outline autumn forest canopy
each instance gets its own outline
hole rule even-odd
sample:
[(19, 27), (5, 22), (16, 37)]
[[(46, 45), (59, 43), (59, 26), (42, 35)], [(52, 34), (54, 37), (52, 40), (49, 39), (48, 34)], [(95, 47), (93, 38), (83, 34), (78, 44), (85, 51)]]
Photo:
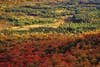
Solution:
[(0, 67), (100, 67), (100, 1), (98, 0), (0, 0)]

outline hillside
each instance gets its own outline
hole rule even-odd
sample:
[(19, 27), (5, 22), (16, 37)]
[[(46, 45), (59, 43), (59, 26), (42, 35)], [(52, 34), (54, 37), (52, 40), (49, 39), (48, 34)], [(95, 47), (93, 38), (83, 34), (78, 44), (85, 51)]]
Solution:
[[(24, 0), (24, 2), (20, 0), (12, 1), (5, 1), (5, 2), (2, 0), (3, 3), (7, 3), (6, 4), (2, 4), (0, 8), (0, 23), (1, 27), (0, 29), (3, 30), (7, 29), (7, 30), (11, 29), (15, 31), (20, 30), (25, 30), (25, 32), (28, 28), (29, 31), (43, 32), (42, 30), (43, 28), (44, 32), (50, 32), (49, 29), (54, 32), (55, 30), (55, 32), (64, 33), (70, 32), (74, 33), (88, 31), (95, 31), (100, 29), (99, 22), (100, 21), (99, 18), (100, 12), (96, 7), (93, 3), (93, 5), (91, 4), (87, 5), (89, 4), (79, 4), (77, 7), (77, 4), (73, 4), (65, 2), (45, 2), (44, 4), (44, 0), (43, 1), (41, 0), (43, 3), (37, 4), (38, 3), (34, 3), (34, 0), (30, 1), (26, 1)], [(16, 2), (16, 1), (19, 2), (19, 3), (16, 3)], [(12, 3), (12, 4), (8, 5), (10, 3)], [(17, 4), (14, 4), (13, 3), (13, 2), (15, 3)], [(5, 27), (2, 27), (3, 26)], [(60, 31), (61, 30), (63, 31)]]
[[(94, 0), (0, 0), (0, 67), (100, 67), (100, 10), (98, 4), (94, 2)], [(99, 1), (100, 0), (95, 0), (97, 1)]]

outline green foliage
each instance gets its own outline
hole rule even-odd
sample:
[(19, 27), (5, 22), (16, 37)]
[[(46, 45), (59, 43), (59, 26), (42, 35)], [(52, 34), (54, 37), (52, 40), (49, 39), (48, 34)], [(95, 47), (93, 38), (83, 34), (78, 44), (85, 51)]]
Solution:
[[(92, 6), (90, 5), (80, 5), (82, 4), (77, 5), (76, 1), (72, 1), (76, 3), (72, 3), (74, 4), (63, 2), (52, 2), (37, 4), (30, 4), (21, 6), (17, 6), (7, 7), (2, 10), (3, 11), (6, 13), (1, 13), (0, 15), (0, 19), (3, 20), (4, 20), (8, 21), (11, 25), (16, 26), (22, 26), (36, 24), (45, 24), (52, 23), (56, 22), (54, 20), (60, 21), (59, 20), (59, 19), (65, 22), (66, 23), (61, 24), (58, 28), (49, 27), (43, 26), (45, 27), (31, 28), (30, 30), (26, 31), (25, 30), (21, 32), (22, 31), (11, 30), (13, 31), (7, 31), (9, 30), (5, 31), (6, 30), (2, 31), (0, 31), (7, 34), (16, 33), (21, 33), (19, 34), (26, 33), (34, 32), (49, 33), (64, 33), (62, 34), (69, 33), (75, 33), (75, 34), (84, 32), (89, 31), (93, 31), (100, 30), (100, 19), (99, 21), (100, 15), (100, 10), (94, 8), (90, 8), (88, 9), (87, 7), (83, 8), (80, 7), (85, 6)], [(24, 16), (22, 15), (18, 15), (20, 14), (24, 14)], [(67, 2), (72, 2), (70, 1), (69, 1)], [(11, 13), (11, 15), (8, 14)], [(30, 17), (31, 15), (31, 19)]]
[(71, 47), (75, 47), (76, 45), (77, 44), (73, 42), (68, 44), (70, 48)]

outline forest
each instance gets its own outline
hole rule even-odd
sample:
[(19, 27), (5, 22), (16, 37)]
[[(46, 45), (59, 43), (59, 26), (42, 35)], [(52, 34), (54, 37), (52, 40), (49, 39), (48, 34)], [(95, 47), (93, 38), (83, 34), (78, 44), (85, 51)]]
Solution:
[(100, 5), (100, 1), (98, 0), (0, 0), (0, 67), (100, 67)]

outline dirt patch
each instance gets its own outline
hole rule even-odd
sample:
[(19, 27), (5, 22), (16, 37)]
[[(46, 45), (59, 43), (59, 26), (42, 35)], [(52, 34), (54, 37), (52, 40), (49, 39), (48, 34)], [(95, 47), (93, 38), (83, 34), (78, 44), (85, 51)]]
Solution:
[(10, 25), (4, 20), (0, 20), (0, 30), (6, 29), (10, 27)]

